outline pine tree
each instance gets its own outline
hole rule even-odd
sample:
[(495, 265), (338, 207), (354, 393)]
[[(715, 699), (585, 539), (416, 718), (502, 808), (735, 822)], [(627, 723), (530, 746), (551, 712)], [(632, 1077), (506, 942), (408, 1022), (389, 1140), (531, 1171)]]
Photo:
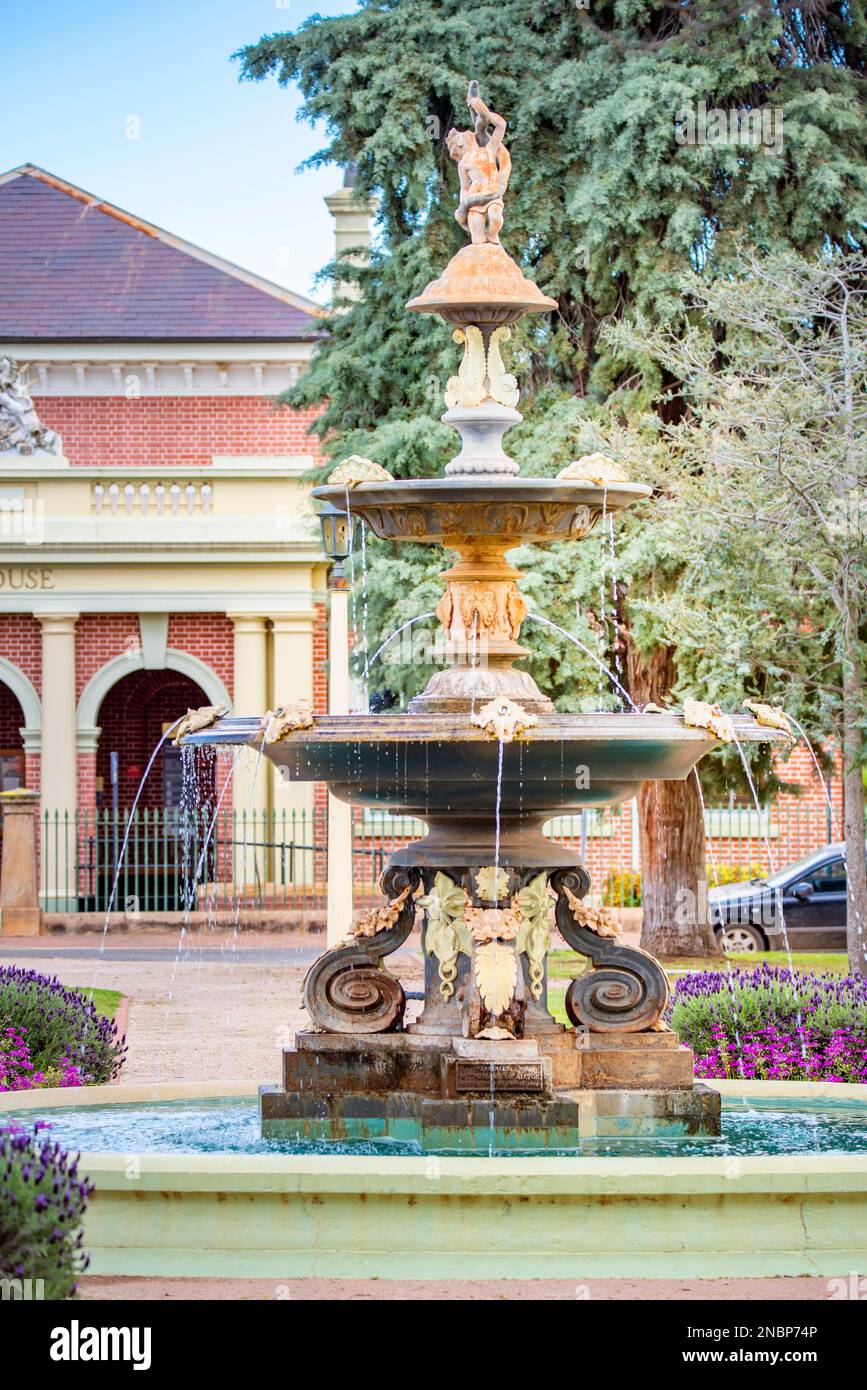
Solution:
[[(453, 216), (455, 173), (443, 141), (451, 124), (464, 124), (466, 83), (475, 76), (492, 107), (506, 115), (513, 167), (502, 240), (511, 254), (559, 307), (546, 322), (531, 315), (516, 330), (511, 366), (521, 380), (524, 422), (507, 440), (524, 473), (548, 474), (591, 447), (617, 448), (619, 426), (639, 418), (670, 381), (652, 359), (633, 355), (601, 330), (606, 324), (642, 322), (684, 332), (689, 316), (680, 281), (690, 268), (709, 278), (730, 272), (744, 238), (766, 250), (843, 247), (858, 239), (867, 220), (867, 136), (861, 94), (866, 57), (864, 0), (836, 0), (820, 8), (759, 0), (737, 5), (721, 0), (624, 0), (583, 10), (569, 0), (502, 0), (465, 5), (461, 0), (367, 0), (349, 17), (309, 20), (296, 33), (272, 35), (240, 51), (242, 76), (299, 84), (305, 118), (326, 122), (328, 140), (311, 163), (355, 164), (357, 191), (380, 198), (378, 245), (367, 267), (341, 266), (341, 278), (357, 280), (363, 296), (334, 315), (310, 370), (287, 399), (294, 405), (328, 401), (318, 425), (332, 458), (362, 452), (404, 477), (438, 474), (452, 452), (452, 433), (440, 424), (442, 390), (456, 363), (456, 352), (441, 322), (405, 313), (404, 306), (464, 243)], [(517, 557), (533, 565), (523, 585), (534, 606), (601, 652), (638, 700), (666, 701), (681, 684), (683, 657), (657, 613), (656, 600), (676, 592), (686, 570), (662, 519), (648, 506), (620, 523), (618, 573), (612, 573), (609, 536)], [(652, 948), (666, 935), (679, 887), (704, 874), (704, 834), (697, 787), (693, 780), (647, 788), (640, 797), (645, 905), (644, 942)], [(370, 649), (405, 620), (434, 606), (441, 558), (424, 547), (369, 547)], [(557, 645), (549, 628), (529, 624), (532, 673), (563, 710), (600, 702), (598, 669), (577, 647)], [(679, 143), (703, 111), (770, 113), (772, 138), (751, 143)], [(397, 692), (421, 687), (426, 671), (389, 665), (371, 675)], [(711, 933), (699, 929), (683, 950), (715, 949)], [(647, 455), (638, 459), (633, 477), (653, 472), (652, 424)], [(667, 415), (676, 419), (685, 407), (677, 389), (668, 395)]]

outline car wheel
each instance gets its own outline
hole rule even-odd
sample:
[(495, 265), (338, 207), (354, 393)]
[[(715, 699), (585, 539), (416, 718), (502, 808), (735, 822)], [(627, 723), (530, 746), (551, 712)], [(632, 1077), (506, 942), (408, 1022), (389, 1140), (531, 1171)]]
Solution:
[(722, 946), (724, 951), (742, 953), (764, 951), (766, 946), (762, 933), (755, 927), (748, 925), (741, 924), (727, 926), (722, 932)]

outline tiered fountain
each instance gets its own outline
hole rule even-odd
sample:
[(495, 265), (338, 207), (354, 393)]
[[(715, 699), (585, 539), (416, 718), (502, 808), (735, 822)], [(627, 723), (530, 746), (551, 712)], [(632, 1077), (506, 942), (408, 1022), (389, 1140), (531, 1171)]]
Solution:
[[(664, 970), (647, 952), (618, 944), (608, 915), (586, 905), (590, 878), (573, 850), (544, 837), (541, 826), (555, 814), (624, 802), (648, 779), (684, 779), (717, 741), (718, 725), (709, 710), (690, 726), (678, 712), (560, 714), (516, 661), (528, 654), (519, 641), (526, 605), (506, 553), (522, 543), (582, 539), (601, 517), (649, 496), (651, 488), (629, 481), (621, 467), (597, 454), (571, 464), (555, 479), (522, 477), (501, 443), (506, 430), (520, 422), (517, 382), (503, 367), (502, 348), (519, 316), (557, 307), (520, 270), (498, 241), (510, 162), (503, 140), (505, 120), (488, 110), (473, 82), (468, 99), (475, 129), (448, 134), (448, 147), (461, 175), (458, 219), (471, 240), (407, 308), (442, 316), (463, 348), (461, 367), (448, 384), (444, 420), (458, 430), (463, 445), (441, 479), (399, 481), (370, 460), (348, 459), (313, 496), (359, 517), (381, 539), (440, 545), (456, 554), (438, 610), (451, 660), (402, 713), (314, 717), (306, 710), (288, 708), (257, 718), (225, 717), (185, 735), (185, 743), (258, 743), (290, 779), (322, 781), (341, 800), (422, 818), (429, 833), (392, 855), (381, 879), (386, 902), (347, 927), (349, 942), (320, 956), (307, 975), (303, 999), (312, 1024), (283, 1055), (283, 1085), (261, 1088), (260, 1111), (264, 1133), (289, 1139), (410, 1138), (427, 1150), (571, 1148), (587, 1136), (719, 1134), (719, 1095), (693, 1082), (693, 1057), (662, 1022), (669, 992)], [(565, 994), (569, 1027), (556, 1022), (546, 1007), (546, 977), (553, 916), (561, 938), (590, 963)], [(384, 960), (406, 940), (420, 915), (426, 998), (421, 1016), (407, 1026), (405, 991)], [(785, 739), (784, 735), (744, 717), (733, 724), (740, 742)]]

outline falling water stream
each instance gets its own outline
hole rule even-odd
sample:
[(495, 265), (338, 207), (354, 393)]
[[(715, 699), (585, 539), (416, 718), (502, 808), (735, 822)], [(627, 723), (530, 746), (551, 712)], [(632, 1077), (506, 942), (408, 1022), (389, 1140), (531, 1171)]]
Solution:
[[(701, 807), (707, 853), (710, 860), (715, 886), (719, 881), (712, 836), (707, 821), (707, 812), (697, 764), (692, 770)], [(725, 936), (724, 931), (722, 935), (723, 952), (726, 969), (726, 976), (733, 1004), (736, 1000), (736, 993), (728, 949), (725, 944)], [(744, 1080), (744, 1061), (741, 1034), (738, 1027), (736, 1010), (733, 1011), (734, 1028), (738, 1051), (738, 1060), (741, 1079)]]
[(150, 757), (137, 789), (127, 821), (115, 871), (104, 920), (100, 943), (99, 956), (104, 953), (110, 915), (113, 907), (122, 867), (139, 801), (145, 784), (158, 754), (163, 745), (185, 716), (180, 716), (163, 734), (157, 743)]
[[(164, 732), (153, 749), (137, 788), (127, 820), (118, 856), (104, 918), (90, 989), (91, 999), (97, 987), (97, 981), (100, 967), (105, 957), (106, 941), (111, 913), (113, 908), (122, 869), (139, 802), (148, 777), (159, 753), (164, 744), (185, 717), (180, 715)], [(82, 1051), (85, 1044), (82, 1040)]]
[(618, 575), (613, 516), (609, 516), (608, 530), (611, 567), (613, 645), (615, 663), (618, 676), (622, 681), (623, 673), (620, 652), (621, 645), (618, 630)]
[(608, 677), (614, 687), (625, 703), (629, 705), (631, 711), (638, 713), (638, 708), (618, 678), (589, 647), (573, 634), (547, 618), (537, 613), (528, 613), (525, 621), (537, 621), (551, 628), (576, 646), (596, 664), (604, 675)]
[[(829, 812), (830, 827), (835, 839), (842, 843), (842, 857), (844, 866), (848, 869), (845, 839), (834, 808), (830, 788), (823, 774), (813, 745), (802, 725), (795, 717), (787, 712), (787, 717), (798, 731), (809, 752), (818, 776), (823, 786)], [(864, 924), (856, 921), (858, 936), (863, 936)]]
[(362, 576), (361, 580), (362, 594), (361, 653), (361, 657), (363, 665), (363, 699), (365, 712), (369, 712), (370, 701), (369, 696), (369, 685), (367, 677), (368, 663), (368, 609), (366, 523), (362, 518), (360, 523), (361, 539), (361, 564)]
[[(191, 912), (196, 895), (200, 878), (211, 839), (217, 824), (221, 806), (228, 790), (232, 787), (236, 770), (242, 757), (247, 750), (245, 745), (241, 745), (233, 759), (230, 769), (216, 802), (213, 813), (210, 819), (193, 875), (184, 899), (183, 920), (178, 935), (177, 947), (172, 967), (166, 1000), (165, 1023), (162, 1031), (164, 1039), (169, 1039), (168, 1016), (173, 999), (178, 967), (182, 956)], [(157, 1062), (156, 1083), (161, 1081), (163, 1057), (165, 1052), (165, 1046), (161, 1049)]]
[(431, 611), (416, 616), (403, 623), (400, 627), (382, 642), (373, 655), (366, 663), (364, 669), (364, 679), (367, 680), (370, 671), (385, 650), (405, 631), (418, 622), (436, 617), (435, 613)]
[[(734, 740), (750, 789), (759, 819), (760, 829), (771, 874), (777, 873), (768, 830), (767, 819), (762, 811), (753, 777), (741, 743), (735, 732)], [(795, 970), (794, 961), (788, 933), (783, 904), (783, 896), (780, 887), (776, 886), (774, 890), (776, 909), (776, 918), (775, 925), (779, 924), (779, 929), (782, 935), (790, 972), (794, 979)], [(803, 1030), (803, 1014), (799, 1005), (796, 1014), (799, 1030)], [(801, 1032), (801, 1048), (802, 1056), (806, 1057), (806, 1045)]]
[[(601, 651), (605, 649), (605, 636), (607, 629), (605, 587), (605, 533), (607, 514), (607, 484), (603, 490), (603, 501), (600, 525), (600, 535), (602, 539), (602, 552), (600, 557), (599, 574), (599, 643)], [(601, 671), (605, 669), (600, 657), (598, 664)], [(603, 693), (600, 686), (600, 695)]]
[[(752, 773), (742, 745), (735, 732), (734, 741), (744, 770), (759, 820), (760, 832), (764, 845), (770, 871), (772, 875), (776, 873), (776, 864), (770, 840), (766, 815), (762, 810)], [(775, 890), (775, 896), (780, 925), (789, 962), (790, 968), (795, 969), (784, 915), (781, 891), (778, 886)]]
[(498, 741), (498, 757), (496, 791), (495, 812), (495, 843), (494, 866), (494, 904), (499, 905), (498, 879), (500, 863), (501, 811), (504, 753), (504, 740), (501, 736)]

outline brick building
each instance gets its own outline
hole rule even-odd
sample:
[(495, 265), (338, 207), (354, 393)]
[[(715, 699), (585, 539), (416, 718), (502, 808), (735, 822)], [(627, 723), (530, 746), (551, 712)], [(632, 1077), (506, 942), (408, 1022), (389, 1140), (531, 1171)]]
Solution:
[[(317, 305), (236, 267), (31, 165), (0, 176), (0, 356), (13, 358), (24, 371), (40, 421), (59, 435), (58, 451), (0, 451), (0, 777), (5, 788), (23, 784), (41, 791), (43, 812), (81, 815), (99, 806), (128, 808), (159, 736), (189, 705), (223, 703), (240, 713), (255, 713), (304, 695), (325, 708), (325, 582), (320, 536), (302, 478), (317, 457), (310, 413), (274, 408), (273, 397), (303, 373), (319, 330)], [(241, 764), (235, 777), (234, 802), (261, 811), (311, 807), (313, 789), (259, 776)], [(175, 807), (181, 794), (179, 753), (165, 745), (143, 793), (143, 805)], [(75, 896), (67, 873), (55, 896)]]

